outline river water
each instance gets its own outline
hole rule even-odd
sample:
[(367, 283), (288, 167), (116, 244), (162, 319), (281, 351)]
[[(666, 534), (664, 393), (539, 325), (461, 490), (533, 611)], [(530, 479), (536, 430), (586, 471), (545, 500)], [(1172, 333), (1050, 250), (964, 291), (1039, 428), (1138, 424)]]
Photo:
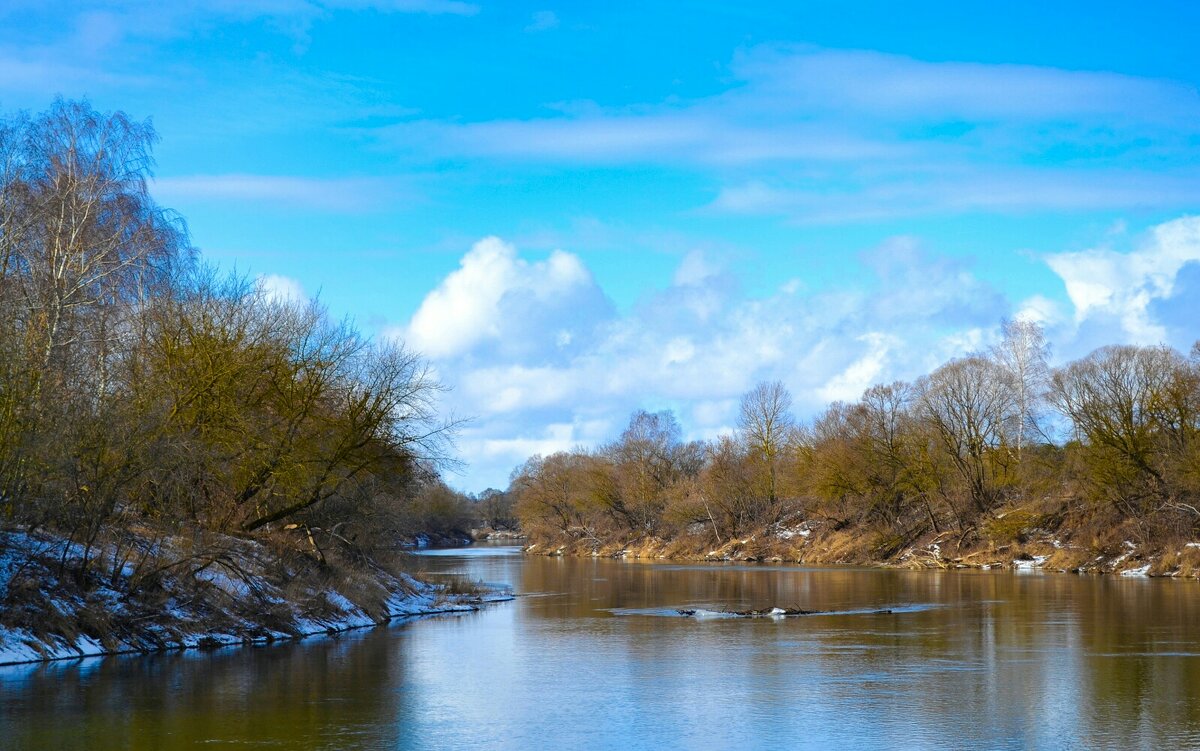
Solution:
[[(522, 556), (516, 547), (479, 547), (425, 554), (417, 561), (432, 577), (453, 574), (511, 586), (520, 597), (473, 614), (433, 618), (292, 644), (0, 668), (0, 748), (89, 749), (277, 748), (300, 749), (635, 749), (639, 748), (988, 749), (1200, 749), (1200, 583), (1014, 572), (942, 572), (722, 564), (671, 564)], [(774, 606), (833, 612), (792, 618), (728, 618), (704, 613)], [(680, 617), (678, 608), (699, 609), (700, 617)]]

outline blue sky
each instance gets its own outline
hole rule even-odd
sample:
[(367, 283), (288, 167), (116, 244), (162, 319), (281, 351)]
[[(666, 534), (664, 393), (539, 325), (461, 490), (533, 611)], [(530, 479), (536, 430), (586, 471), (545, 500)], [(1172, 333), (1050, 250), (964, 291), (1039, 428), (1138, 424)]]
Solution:
[(989, 346), (1003, 317), (1026, 316), (1044, 323), (1059, 361), (1109, 342), (1169, 343), (1186, 348), (1199, 336), (1200, 288), (1200, 3), (800, 2), (732, 9), (728, 3), (538, 3), (439, 0), (183, 0), (179, 2), (3, 0), (0, 4), (0, 109), (43, 109), (57, 93), (153, 120), (162, 138), (153, 190), (161, 202), (182, 212), (207, 260), (257, 276), (281, 294), (314, 296), (379, 337), (397, 337), (426, 354), (447, 386), (446, 409), (473, 418), (457, 443), (468, 468), (451, 482), (469, 491), (506, 483), (508, 472), (530, 454), (608, 441), (635, 408), (674, 409), (691, 437), (714, 436), (732, 425), (737, 396), (759, 380), (780, 378), (793, 390), (801, 417), (878, 381), (914, 377), (950, 357)]

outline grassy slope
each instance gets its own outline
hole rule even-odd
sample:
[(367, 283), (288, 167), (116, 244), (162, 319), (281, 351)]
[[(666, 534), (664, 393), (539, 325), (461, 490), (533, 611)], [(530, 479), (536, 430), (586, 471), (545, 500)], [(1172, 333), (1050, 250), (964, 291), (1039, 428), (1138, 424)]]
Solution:
[(546, 555), (587, 555), (649, 559), (766, 561), (817, 564), (844, 564), (920, 568), (1030, 568), (1087, 573), (1185, 577), (1200, 578), (1200, 542), (1187, 540), (1147, 541), (1135, 523), (1103, 524), (1093, 519), (1043, 517), (1024, 509), (1008, 509), (966, 535), (957, 531), (927, 532), (908, 537), (894, 530), (856, 526), (837, 530), (830, 524), (795, 516), (736, 538), (718, 541), (710, 528), (697, 524), (671, 539), (631, 535), (599, 539), (531, 534), (528, 552)]

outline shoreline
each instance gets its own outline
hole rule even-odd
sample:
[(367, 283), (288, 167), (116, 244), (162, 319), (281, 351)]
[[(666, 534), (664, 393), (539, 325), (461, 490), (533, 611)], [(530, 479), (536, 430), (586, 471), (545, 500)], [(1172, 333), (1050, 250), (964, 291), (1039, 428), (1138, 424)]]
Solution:
[(138, 649), (134, 648), (40, 657), (24, 660), (0, 662), (0, 670), (19, 667), (118, 656), (147, 656), (161, 654), (201, 651), (206, 652), (239, 647), (260, 647), (296, 643), (316, 637), (334, 637), (347, 633), (378, 627), (398, 625), (434, 616), (471, 613), (480, 611), (486, 605), (515, 600), (515, 594), (499, 592), (475, 597), (464, 597), (462, 603), (444, 602), (449, 606), (437, 609), (393, 613), (382, 618), (365, 623), (356, 622), (338, 626), (332, 625), (324, 628), (293, 635), (287, 634), (228, 640), (206, 635), (199, 637), (195, 643), (168, 646), (155, 649)]
[(870, 536), (850, 531), (830, 532), (803, 522), (791, 526), (760, 529), (754, 534), (719, 545), (704, 537), (686, 534), (670, 539), (651, 537), (612, 540), (577, 538), (531, 537), (522, 553), (552, 557), (599, 557), (628, 560), (661, 561), (773, 563), (828, 566), (854, 566), (903, 570), (1008, 570), (1119, 576), (1127, 578), (1154, 578), (1200, 580), (1200, 542), (1192, 541), (1176, 545), (1139, 544), (1126, 540), (1113, 552), (1096, 551), (1049, 533), (1022, 542), (996, 546), (975, 545), (959, 547), (948, 533), (925, 535), (901, 546), (893, 556), (872, 557)]
[(91, 568), (81, 568), (78, 547), (52, 535), (0, 530), (0, 666), (45, 662), (117, 654), (141, 654), (242, 645), (262, 645), (382, 625), (398, 619), (478, 610), (486, 604), (514, 599), (511, 591), (422, 581), (403, 571), (394, 559), (390, 569), (370, 560), (321, 562), (253, 540), (223, 536), (205, 537), (203, 555), (189, 557), (184, 551), (198, 540), (187, 538), (156, 539), (160, 557), (149, 575), (130, 564), (103, 565), (105, 552), (98, 553)]

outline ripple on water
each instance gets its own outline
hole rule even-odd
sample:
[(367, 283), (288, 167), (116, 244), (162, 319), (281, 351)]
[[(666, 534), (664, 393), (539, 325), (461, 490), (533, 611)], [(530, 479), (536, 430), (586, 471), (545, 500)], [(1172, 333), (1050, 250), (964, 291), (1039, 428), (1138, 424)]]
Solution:
[(808, 619), (835, 616), (880, 615), (893, 615), (920, 612), (944, 607), (936, 603), (918, 603), (910, 604), (864, 608), (832, 610), (802, 613), (767, 612), (750, 614), (703, 607), (690, 607), (606, 608), (605, 611), (617, 616), (642, 616), (705, 619), (758, 618), (783, 619)]

